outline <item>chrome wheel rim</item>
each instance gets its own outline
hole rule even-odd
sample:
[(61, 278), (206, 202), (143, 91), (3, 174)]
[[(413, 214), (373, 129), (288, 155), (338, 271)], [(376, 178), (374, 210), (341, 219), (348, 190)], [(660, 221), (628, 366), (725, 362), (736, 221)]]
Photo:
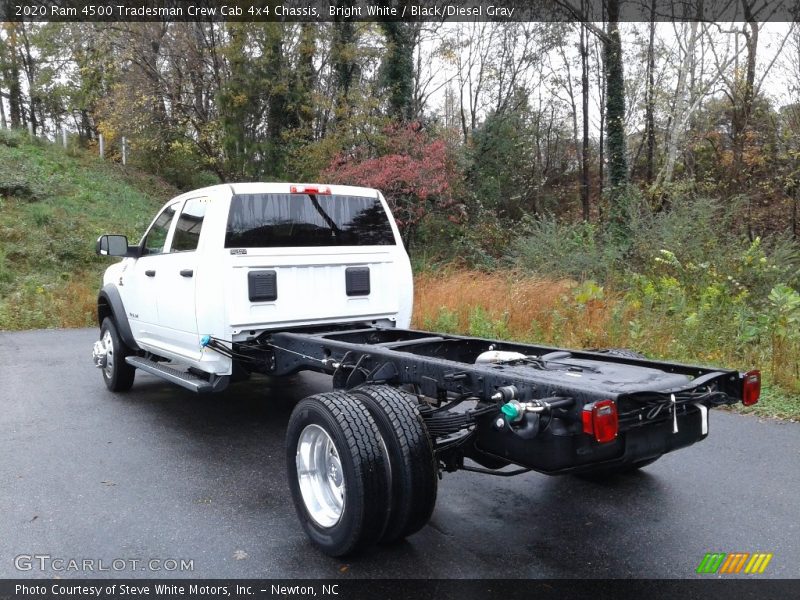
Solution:
[(111, 379), (113, 375), (114, 363), (114, 353), (113, 340), (109, 331), (107, 329), (102, 338), (102, 342), (105, 348), (106, 356), (105, 365), (103, 369), (105, 376), (109, 379)]
[(305, 507), (311, 519), (321, 527), (332, 527), (342, 518), (345, 502), (345, 485), (341, 462), (338, 451), (330, 435), (321, 427), (311, 423), (302, 430), (298, 441), (296, 455), (296, 463), (298, 482)]

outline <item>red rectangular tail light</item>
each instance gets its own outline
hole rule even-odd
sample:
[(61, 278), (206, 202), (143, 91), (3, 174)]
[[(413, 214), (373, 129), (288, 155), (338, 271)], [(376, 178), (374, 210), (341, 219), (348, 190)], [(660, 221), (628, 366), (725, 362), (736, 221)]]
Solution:
[(331, 195), (331, 190), (329, 186), (296, 185), (290, 185), (290, 193), (295, 194), (306, 194), (327, 195)]
[(743, 405), (748, 406), (754, 405), (759, 401), (761, 385), (760, 370), (752, 370), (744, 374), (743, 379), (743, 386), (742, 401)]
[(597, 442), (604, 443), (612, 441), (617, 437), (618, 431), (618, 416), (616, 404), (613, 400), (602, 400), (590, 405), (586, 405), (582, 413), (582, 418), (583, 432), (590, 435), (593, 435)]

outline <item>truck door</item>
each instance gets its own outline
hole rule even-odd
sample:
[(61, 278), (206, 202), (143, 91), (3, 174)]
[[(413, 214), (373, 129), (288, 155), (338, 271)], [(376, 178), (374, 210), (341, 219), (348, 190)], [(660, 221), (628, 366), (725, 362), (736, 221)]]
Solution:
[(158, 277), (158, 335), (164, 348), (174, 353), (196, 359), (200, 357), (196, 311), (196, 286), (197, 272), (201, 265), (197, 255), (208, 199), (203, 197), (186, 199), (179, 215), (169, 245), (169, 251), (161, 256)]
[(174, 202), (163, 209), (153, 222), (140, 243), (141, 254), (131, 266), (130, 283), (123, 293), (123, 299), (130, 323), (136, 338), (145, 344), (150, 344), (157, 338), (158, 316), (157, 298), (159, 289), (159, 272), (164, 266), (163, 258), (168, 235), (175, 215), (180, 202)]

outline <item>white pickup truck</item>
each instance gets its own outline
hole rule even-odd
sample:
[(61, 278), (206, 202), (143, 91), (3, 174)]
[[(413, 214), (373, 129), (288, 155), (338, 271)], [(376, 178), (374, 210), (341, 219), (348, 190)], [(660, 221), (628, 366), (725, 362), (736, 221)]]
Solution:
[(313, 184), (239, 183), (199, 189), (171, 200), (159, 212), (137, 246), (120, 235), (102, 235), (97, 242), (98, 254), (124, 258), (107, 269), (98, 298), (99, 339), (94, 345), (93, 358), (111, 392), (130, 390), (137, 369), (200, 393), (222, 391), (230, 383), (256, 372), (279, 377), (310, 369), (331, 375), (334, 391), (310, 396), (297, 404), (287, 426), (286, 463), (296, 514), (313, 543), (330, 555), (344, 555), (379, 541), (400, 540), (425, 526), (433, 511), (441, 472), (460, 470), (507, 475), (533, 470), (548, 474), (611, 477), (641, 468), (665, 454), (704, 439), (709, 432), (709, 409), (724, 404), (755, 404), (760, 394), (760, 373), (651, 361), (629, 350), (581, 351), (409, 330), (413, 296), (412, 268), (383, 195), (375, 189)]
[[(233, 360), (200, 344), (204, 336), (236, 342), (252, 339), (266, 330), (352, 321), (388, 326), (409, 327), (413, 298), (413, 283), (410, 263), (385, 200), (378, 191), (354, 187), (248, 183), (213, 186), (184, 194), (168, 202), (157, 215), (137, 246), (130, 246), (122, 236), (104, 236), (100, 241), (99, 253), (127, 257), (105, 271), (99, 306), (99, 319), (115, 316), (106, 323), (98, 351), (113, 355), (115, 337), (131, 348), (137, 348), (171, 361), (180, 367), (215, 375), (214, 381), (232, 374)], [(134, 367), (112, 357), (103, 372), (110, 390), (120, 391), (133, 385)]]

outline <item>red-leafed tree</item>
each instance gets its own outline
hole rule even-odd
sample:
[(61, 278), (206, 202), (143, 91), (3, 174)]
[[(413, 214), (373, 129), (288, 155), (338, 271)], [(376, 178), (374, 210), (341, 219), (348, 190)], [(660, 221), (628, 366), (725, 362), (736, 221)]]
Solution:
[(459, 174), (455, 164), (451, 157), (446, 140), (428, 134), (418, 122), (405, 125), (390, 125), (385, 130), (380, 150), (376, 151), (366, 146), (360, 146), (348, 153), (339, 153), (322, 173), (322, 179), (335, 183), (372, 187), (381, 190), (389, 203), (407, 247), (420, 221), (433, 212), (445, 215), (455, 222), (464, 215), (464, 207), (457, 197), (456, 190)]

